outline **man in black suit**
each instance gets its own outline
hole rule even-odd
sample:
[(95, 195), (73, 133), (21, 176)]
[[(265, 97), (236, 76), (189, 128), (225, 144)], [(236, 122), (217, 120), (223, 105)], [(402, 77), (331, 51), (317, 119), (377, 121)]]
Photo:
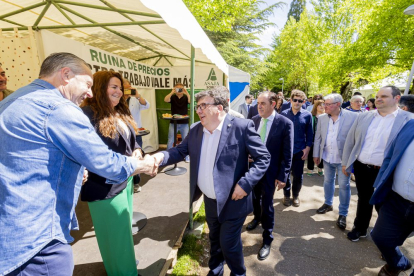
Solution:
[(259, 114), (252, 119), (255, 125), (255, 128), (260, 135), (263, 142), (266, 146), (271, 156), (270, 166), (265, 175), (254, 188), (253, 197), (254, 219), (250, 222), (246, 228), (249, 231), (255, 229), (260, 222), (263, 228), (263, 244), (258, 253), (258, 259), (263, 260), (267, 258), (270, 252), (270, 247), (273, 240), (274, 216), (273, 198), (276, 187), (278, 191), (284, 187), (290, 172), (293, 150), (293, 124), (290, 120), (283, 116), (278, 114), (274, 109), (276, 104), (276, 94), (272, 92), (262, 92), (258, 98), (258, 110)]
[[(201, 123), (193, 126), (184, 141), (176, 147), (153, 155), (161, 167), (183, 161), (186, 155), (190, 155), (190, 188), (191, 204), (204, 193), (204, 198), (207, 223), (210, 231), (209, 235), (210, 245), (209, 275), (224, 275), (224, 262), (228, 265), (233, 275), (247, 275), (242, 251), (241, 232), (243, 224), (248, 214), (253, 211), (251, 190), (264, 175), (270, 163), (270, 155), (260, 138), (259, 134), (255, 131), (253, 122), (245, 119), (235, 118), (227, 114), (228, 106), (228, 93), (219, 87), (197, 93), (196, 98), (197, 103), (196, 111), (200, 118)], [(249, 153), (255, 161), (249, 168), (248, 161)]]

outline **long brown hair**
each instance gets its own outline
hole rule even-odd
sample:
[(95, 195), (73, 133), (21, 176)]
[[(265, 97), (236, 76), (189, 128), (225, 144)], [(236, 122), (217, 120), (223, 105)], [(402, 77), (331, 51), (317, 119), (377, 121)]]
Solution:
[(122, 93), (124, 91), (122, 78), (119, 73), (112, 71), (98, 71), (93, 76), (93, 85), (92, 87), (93, 97), (85, 99), (81, 106), (90, 106), (94, 113), (94, 119), (98, 122), (100, 133), (105, 137), (115, 138), (117, 134), (117, 113), (120, 119), (128, 125), (128, 124), (132, 125), (136, 134), (138, 130), (137, 126), (130, 112), (129, 108), (125, 99), (121, 97), (119, 102), (113, 109), (107, 92), (109, 84), (111, 78), (115, 77), (120, 80)]
[(314, 102), (314, 103), (311, 113), (314, 117), (315, 116), (317, 115), (317, 107), (322, 104), (324, 104), (324, 100), (317, 100), (315, 101)]

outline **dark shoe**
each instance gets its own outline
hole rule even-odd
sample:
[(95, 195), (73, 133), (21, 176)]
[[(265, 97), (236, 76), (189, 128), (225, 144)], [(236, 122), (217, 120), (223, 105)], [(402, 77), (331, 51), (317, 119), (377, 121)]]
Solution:
[(401, 270), (397, 268), (393, 268), (391, 267), (387, 264), (383, 266), (378, 274), (378, 276), (398, 276), (400, 272), (408, 270), (412, 267), (411, 263), (409, 263), (409, 266), (405, 269)]
[(260, 222), (254, 219), (246, 226), (246, 230), (249, 231), (253, 230), (258, 226)]
[(298, 197), (293, 197), (293, 200), (292, 205), (295, 207), (299, 207), (300, 205), (300, 201)]
[(346, 226), (346, 216), (340, 215), (339, 216), (337, 220), (336, 224), (340, 229), (345, 230)]
[(291, 202), (290, 197), (284, 197), (282, 201), (283, 205), (288, 206), (292, 205), (291, 204)]
[(352, 231), (348, 232), (347, 236), (349, 240), (350, 240), (354, 242), (358, 241), (361, 237), (364, 238), (367, 236), (367, 232), (366, 231), (364, 232), (360, 232), (354, 229)]
[(269, 256), (270, 252), (270, 250), (271, 246), (269, 245), (263, 244), (261, 248), (258, 253), (258, 258), (260, 261), (264, 260)]
[(316, 212), (319, 214), (325, 214), (326, 212), (333, 211), (333, 209), (332, 205), (323, 204)]

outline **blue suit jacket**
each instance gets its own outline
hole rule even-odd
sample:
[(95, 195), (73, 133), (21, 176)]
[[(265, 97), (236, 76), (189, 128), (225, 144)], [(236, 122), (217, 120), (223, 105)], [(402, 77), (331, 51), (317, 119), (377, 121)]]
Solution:
[(257, 103), (253, 105), (252, 104), (248, 112), (247, 119), (251, 119), (255, 116), (258, 115), (258, 108)]
[(378, 175), (374, 184), (375, 191), (369, 202), (373, 205), (378, 204), (384, 201), (388, 194), (392, 189), (394, 172), (396, 167), (409, 144), (411, 143), (414, 138), (414, 120), (409, 120), (406, 124), (401, 130), (397, 137), (394, 140), (386, 154), (382, 165)]
[[(245, 216), (253, 210), (252, 203), (251, 192), (253, 188), (264, 175), (270, 163), (270, 155), (254, 128), (254, 123), (250, 120), (235, 118), (227, 114), (224, 121), (216, 156), (213, 172), (215, 193), (216, 193), (218, 216), (220, 222)], [(190, 192), (191, 204), (201, 196), (201, 192), (197, 184), (201, 150), (203, 135), (203, 128), (202, 124), (197, 124), (192, 128), (183, 142), (176, 147), (163, 152), (164, 159), (160, 166), (164, 166), (183, 161), (186, 155), (190, 155)], [(242, 199), (236, 201), (231, 199), (236, 184), (239, 184), (248, 195)], [(249, 153), (256, 160), (255, 164), (249, 168), (248, 159)]]
[[(274, 186), (276, 179), (284, 183), (286, 183), (291, 167), (293, 151), (294, 131), (293, 123), (287, 118), (276, 113), (268, 135), (268, 138), (266, 142), (266, 146), (271, 156), (270, 166), (265, 175), (267, 183)], [(258, 115), (251, 119), (254, 121), (256, 132), (260, 124), (261, 117)]]

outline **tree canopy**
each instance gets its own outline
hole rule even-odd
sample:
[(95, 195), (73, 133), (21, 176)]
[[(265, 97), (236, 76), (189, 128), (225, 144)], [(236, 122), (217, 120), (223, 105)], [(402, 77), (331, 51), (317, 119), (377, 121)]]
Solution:
[(314, 10), (309, 12), (305, 8), (298, 21), (291, 17), (279, 35), (274, 37), (271, 54), (267, 57), (267, 61), (270, 65), (264, 73), (259, 76), (257, 81), (265, 86), (280, 90), (282, 82), (280, 78), (285, 79), (285, 87), (289, 90), (296, 88), (301, 89), (311, 95), (318, 93), (328, 93), (335, 91), (347, 96), (351, 93), (351, 89), (367, 83), (375, 82), (389, 76), (397, 75), (410, 70), (414, 57), (414, 16), (403, 15), (403, 10), (412, 4), (412, 0), (321, 0), (312, 2)]
[(258, 35), (274, 24), (269, 22), (269, 18), (273, 13), (276, 8), (281, 7), (284, 3), (279, 2), (262, 9), (261, 7), (262, 1), (252, 0), (235, 0), (231, 1), (213, 0), (207, 0), (203, 1), (195, 0), (184, 0), (184, 2), (196, 18), (211, 40), (228, 64), (251, 74), (252, 79), (251, 84), (252, 88), (259, 87), (257, 76), (264, 74), (268, 66), (267, 61), (262, 58), (270, 51), (258, 44)]
[(300, 16), (305, 8), (306, 4), (306, 0), (293, 0), (290, 5), (290, 9), (288, 13), (288, 20), (292, 17), (297, 21), (301, 20), (300, 19)]

